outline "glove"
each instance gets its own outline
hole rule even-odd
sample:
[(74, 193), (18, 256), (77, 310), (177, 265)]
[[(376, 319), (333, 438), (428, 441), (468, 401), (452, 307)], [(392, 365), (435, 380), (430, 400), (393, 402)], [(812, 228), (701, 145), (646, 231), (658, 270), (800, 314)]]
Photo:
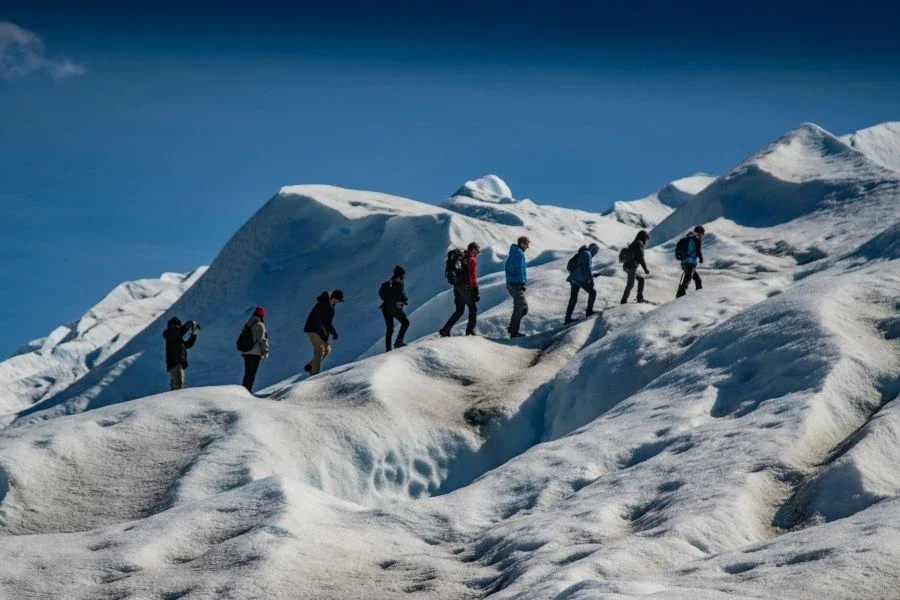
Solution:
[(261, 358), (264, 360), (268, 359), (269, 355), (268, 353), (264, 353)]
[(650, 275), (650, 271), (646, 269), (644, 269), (646, 275)]
[(480, 294), (478, 286), (474, 286), (472, 289), (473, 294), (475, 302), (479, 302), (480, 300)]
[(199, 324), (200, 323), (194, 323), (191, 330), (192, 335), (196, 336), (199, 332), (201, 328)]
[(332, 337), (333, 337), (334, 340), (338, 340), (339, 338), (339, 336), (337, 332), (334, 332)]

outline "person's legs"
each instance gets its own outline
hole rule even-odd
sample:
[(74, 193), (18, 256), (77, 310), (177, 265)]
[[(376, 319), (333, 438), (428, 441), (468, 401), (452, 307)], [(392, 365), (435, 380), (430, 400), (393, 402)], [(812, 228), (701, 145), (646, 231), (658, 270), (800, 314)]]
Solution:
[(170, 378), (170, 390), (178, 390), (183, 389), (184, 385), (184, 371), (183, 367), (179, 365), (175, 367), (168, 371)]
[(594, 306), (596, 298), (596, 290), (592, 281), (590, 285), (586, 290), (588, 293), (588, 304), (586, 312), (586, 316), (590, 316), (594, 314)]
[(637, 285), (637, 302), (644, 302), (643, 290), (644, 292), (645, 279), (643, 275), (636, 273)]
[(474, 335), (477, 321), (477, 311), (478, 313), (477, 304), (474, 295), (471, 290), (467, 290), (466, 297), (466, 302), (468, 309), (468, 320), (466, 330), (466, 335)]
[[(625, 289), (622, 296), (621, 303), (626, 304), (629, 297), (635, 281), (636, 275), (636, 268), (634, 269), (626, 268), (625, 271), (627, 275), (627, 280)], [(639, 290), (638, 295), (639, 299), (641, 295)]]
[(519, 284), (509, 283), (507, 288), (513, 300), (513, 310), (508, 331), (511, 336), (518, 336), (522, 318), (527, 314), (528, 310), (527, 302), (525, 296), (525, 290), (523, 285)]
[(449, 336), (452, 328), (461, 317), (465, 310), (467, 305), (465, 289), (460, 286), (454, 286), (454, 295), (455, 311), (450, 317), (440, 331), (442, 335)]
[(702, 289), (702, 280), (696, 268), (693, 269), (692, 277), (695, 285), (695, 289), (698, 290)]
[(309, 364), (310, 368), (309, 371), (311, 375), (315, 375), (320, 372), (322, 363), (327, 354), (327, 345), (318, 334), (307, 332), (307, 334), (313, 349), (313, 358)]
[(577, 300), (580, 288), (576, 283), (570, 283), (570, 296), (566, 311), (565, 320), (566, 322), (572, 320), (572, 316)]
[(260, 362), (261, 357), (257, 355), (247, 354), (243, 354), (244, 364), (244, 376), (242, 384), (250, 393), (252, 389)]
[(693, 269), (693, 265), (687, 264), (682, 264), (682, 273), (676, 295), (676, 298), (682, 297), (686, 294), (687, 288), (692, 278)]
[(385, 339), (385, 345), (386, 351), (390, 351), (392, 348), (392, 341), (394, 329), (394, 317), (391, 311), (385, 307), (381, 309), (386, 328)]
[(400, 324), (400, 328), (396, 340), (395, 347), (405, 345), (405, 335), (409, 327), (410, 323), (405, 313), (401, 308), (397, 308), (394, 313), (394, 316)]

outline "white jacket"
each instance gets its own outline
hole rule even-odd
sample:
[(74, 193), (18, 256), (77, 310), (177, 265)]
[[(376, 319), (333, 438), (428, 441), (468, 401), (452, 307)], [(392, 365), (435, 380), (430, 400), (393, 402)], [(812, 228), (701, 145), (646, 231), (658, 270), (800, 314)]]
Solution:
[(250, 327), (253, 336), (254, 344), (253, 348), (249, 351), (242, 354), (262, 356), (266, 356), (269, 351), (268, 333), (265, 324), (259, 317), (254, 315), (248, 321), (245, 325)]

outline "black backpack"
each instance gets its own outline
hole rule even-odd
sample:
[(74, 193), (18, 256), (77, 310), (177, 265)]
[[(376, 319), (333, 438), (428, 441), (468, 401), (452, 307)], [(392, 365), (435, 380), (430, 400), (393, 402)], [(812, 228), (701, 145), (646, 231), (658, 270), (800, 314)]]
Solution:
[(626, 246), (620, 250), (618, 255), (618, 259), (620, 263), (624, 263), (632, 261), (632, 254), (630, 246)]
[(445, 267), (445, 278), (449, 284), (455, 286), (461, 281), (464, 269), (463, 262), (464, 254), (462, 250), (456, 249), (448, 251)]
[(251, 351), (255, 345), (252, 329), (248, 323), (243, 328), (236, 342), (236, 347), (239, 352), (244, 353)]
[(571, 273), (577, 268), (578, 262), (578, 258), (581, 252), (587, 249), (587, 246), (582, 246), (576, 253), (576, 254), (571, 257), (567, 263), (566, 267), (568, 272)]
[(675, 247), (675, 258), (678, 260), (685, 260), (688, 256), (688, 250), (689, 246), (690, 236), (685, 236), (678, 241)]
[(382, 283), (380, 287), (378, 292), (379, 296), (383, 303), (387, 304), (393, 301), (394, 292), (391, 280), (389, 280)]

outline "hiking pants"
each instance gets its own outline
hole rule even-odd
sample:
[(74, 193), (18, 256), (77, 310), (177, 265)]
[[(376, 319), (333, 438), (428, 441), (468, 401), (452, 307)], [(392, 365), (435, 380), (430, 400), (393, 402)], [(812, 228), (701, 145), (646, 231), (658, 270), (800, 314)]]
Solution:
[(311, 369), (310, 371), (311, 375), (315, 375), (319, 373), (323, 362), (330, 352), (330, 345), (325, 341), (316, 333), (307, 332), (307, 335), (311, 343), (313, 350), (313, 359), (309, 362)]
[(243, 354), (244, 366), (244, 375), (242, 385), (246, 388), (248, 392), (252, 392), (252, 389), (261, 359), (261, 356), (252, 354)]
[(402, 308), (396, 306), (392, 308), (384, 306), (381, 309), (385, 322), (386, 328), (385, 341), (386, 351), (392, 350), (392, 338), (394, 330), (394, 320), (396, 319), (400, 324), (400, 328), (395, 342), (403, 343), (410, 323)]
[(519, 283), (507, 283), (507, 289), (513, 300), (513, 310), (510, 323), (508, 329), (509, 335), (516, 335), (519, 333), (521, 320), (528, 312), (528, 305), (525, 296), (525, 292), (526, 288), (525, 284)]
[(566, 320), (571, 319), (578, 297), (580, 289), (584, 289), (588, 295), (587, 315), (593, 314), (593, 309), (596, 297), (596, 292), (593, 281), (586, 285), (570, 282), (570, 297), (566, 312)]
[(677, 292), (676, 297), (677, 298), (685, 295), (692, 279), (695, 285), (695, 289), (699, 290), (702, 289), (702, 280), (696, 269), (696, 265), (685, 263), (682, 266), (683, 271)]
[(460, 318), (468, 307), (468, 321), (466, 331), (467, 334), (474, 333), (477, 320), (477, 304), (475, 300), (474, 295), (468, 286), (454, 286), (454, 293), (455, 311), (450, 317), (441, 330), (449, 335), (450, 331)]
[(183, 389), (185, 379), (184, 368), (179, 365), (168, 371), (170, 382), (170, 390), (178, 390)]
[(645, 277), (637, 272), (637, 267), (634, 268), (625, 268), (627, 275), (627, 280), (626, 287), (623, 294), (622, 303), (627, 302), (629, 296), (636, 280), (637, 280), (637, 301), (643, 301), (643, 293), (645, 282)]

